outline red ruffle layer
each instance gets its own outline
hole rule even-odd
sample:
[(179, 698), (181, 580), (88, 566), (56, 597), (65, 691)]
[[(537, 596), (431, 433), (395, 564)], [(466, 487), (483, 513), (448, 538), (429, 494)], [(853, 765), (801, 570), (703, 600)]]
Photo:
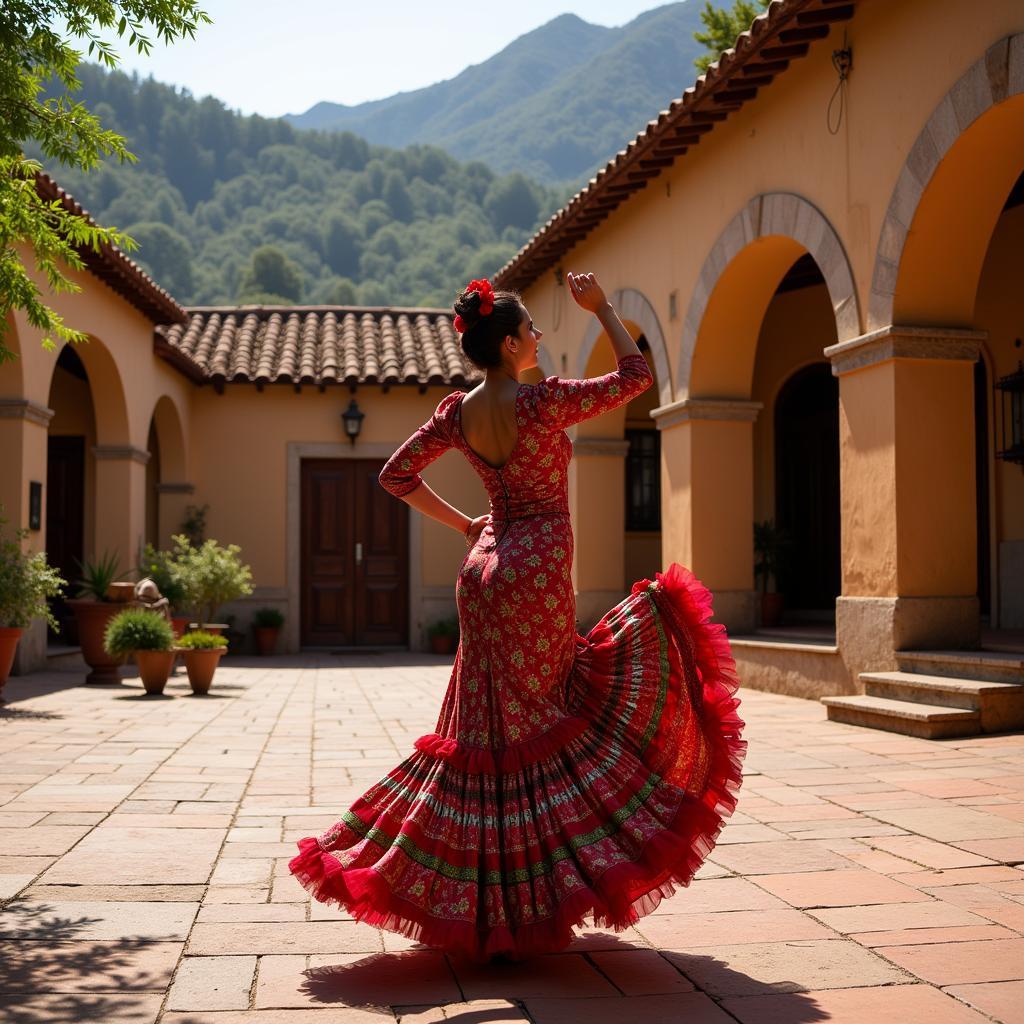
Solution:
[[(687, 886), (714, 846), (726, 818), (735, 808), (746, 744), (740, 737), (744, 724), (737, 714), (738, 701), (733, 697), (739, 684), (723, 625), (710, 623), (711, 595), (691, 573), (674, 563), (665, 574), (657, 574), (653, 597), (659, 612), (679, 643), (693, 642), (703, 690), (703, 721), (712, 746), (707, 786), (701, 798), (684, 801), (670, 827), (651, 837), (636, 860), (610, 868), (589, 887), (575, 891), (560, 904), (553, 918), (515, 928), (480, 929), (467, 923), (434, 918), (393, 891), (387, 881), (372, 868), (344, 869), (336, 857), (322, 850), (314, 837), (299, 841), (299, 854), (289, 864), (291, 872), (318, 901), (342, 905), (358, 920), (430, 945), (484, 960), (497, 954), (520, 957), (563, 949), (573, 940), (573, 929), (592, 917), (595, 926), (620, 930), (630, 926), (682, 886)], [(417, 747), (467, 771), (511, 771), (532, 762), (550, 733), (536, 739), (537, 749), (520, 753), (515, 768), (502, 751), (492, 770), (487, 759), (453, 746), (445, 748), (443, 738), (431, 735), (417, 742)], [(650, 586), (649, 580), (636, 584), (633, 592)], [(555, 750), (566, 741), (549, 740)]]

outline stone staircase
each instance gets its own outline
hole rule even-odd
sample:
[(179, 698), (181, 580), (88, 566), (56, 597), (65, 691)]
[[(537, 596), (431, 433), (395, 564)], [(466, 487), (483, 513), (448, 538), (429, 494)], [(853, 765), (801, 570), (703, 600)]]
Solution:
[(861, 695), (822, 697), (830, 720), (925, 738), (955, 737), (1024, 729), (1024, 652), (981, 650), (967, 651), (896, 651), (898, 671), (860, 673), (866, 691)]

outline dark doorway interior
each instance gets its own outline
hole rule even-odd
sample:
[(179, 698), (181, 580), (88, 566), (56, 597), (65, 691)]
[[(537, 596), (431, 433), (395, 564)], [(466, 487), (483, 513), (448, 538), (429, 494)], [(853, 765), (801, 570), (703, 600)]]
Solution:
[(991, 575), (989, 477), (988, 383), (986, 366), (983, 359), (979, 358), (974, 365), (975, 460), (976, 470), (977, 542), (977, 570), (979, 610), (981, 617), (987, 622), (991, 615)]
[[(85, 473), (85, 437), (73, 436), (49, 436), (48, 441), (46, 498), (46, 546), (48, 560), (69, 583), (65, 597), (73, 596), (75, 588), (74, 583), (80, 576), (79, 563), (83, 558)], [(58, 635), (50, 631), (49, 638), (58, 643), (77, 644), (77, 634), (74, 617), (64, 598), (56, 598), (51, 603), (53, 612), (61, 627)]]
[(775, 407), (775, 457), (776, 523), (791, 539), (777, 582), (788, 610), (787, 621), (817, 620), (834, 614), (836, 598), (840, 591), (840, 509), (839, 476), (838, 383), (827, 362), (803, 368), (789, 379), (780, 392)]

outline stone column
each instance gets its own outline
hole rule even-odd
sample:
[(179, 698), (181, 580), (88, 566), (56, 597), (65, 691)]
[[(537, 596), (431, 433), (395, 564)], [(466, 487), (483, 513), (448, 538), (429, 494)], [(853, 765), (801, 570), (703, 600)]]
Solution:
[(158, 503), (157, 518), (158, 548), (170, 549), (172, 536), (181, 532), (181, 526), (186, 516), (186, 509), (195, 490), (194, 484), (187, 482), (163, 482), (156, 485)]
[(892, 326), (825, 349), (840, 383), (841, 510), (842, 520), (842, 594), (837, 603), (837, 641), (850, 672), (895, 668), (894, 651), (902, 649), (975, 647), (979, 639), (979, 614), (977, 601), (975, 451), (973, 369), (984, 333), (969, 330)]
[[(35, 551), (45, 550), (48, 427), (54, 411), (32, 400), (21, 397), (1, 397), (0, 402), (0, 503), (3, 517), (8, 520), (6, 531), (29, 526), (29, 484), (38, 480), (43, 486), (40, 513), (40, 530), (31, 532), (25, 543), (26, 548)], [(36, 619), (24, 633), (19, 642), (13, 667), (14, 675), (42, 669), (46, 661), (46, 627), (43, 619)]]
[(145, 535), (145, 468), (150, 456), (147, 451), (127, 445), (98, 445), (92, 449), (96, 462), (95, 524), (93, 550), (95, 557), (102, 556), (105, 552), (116, 553), (121, 571), (124, 572), (136, 566)]
[(573, 570), (576, 600), (576, 616), (583, 630), (589, 629), (608, 610), (625, 596), (624, 566), (625, 516), (625, 458), (629, 447), (628, 442), (620, 438), (578, 437), (574, 439), (569, 485), (575, 544)]
[(662, 436), (662, 546), (664, 563), (677, 561), (689, 568), (714, 594), (715, 617), (733, 633), (748, 633), (758, 625), (758, 604), (753, 575), (753, 426), (762, 404), (746, 400), (687, 398), (651, 411)]

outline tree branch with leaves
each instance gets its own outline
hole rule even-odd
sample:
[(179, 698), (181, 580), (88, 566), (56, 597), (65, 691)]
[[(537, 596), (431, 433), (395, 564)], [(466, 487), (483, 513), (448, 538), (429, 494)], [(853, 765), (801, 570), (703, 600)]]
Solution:
[(694, 60), (698, 70), (703, 73), (707, 71), (711, 64), (717, 61), (723, 52), (733, 47), (738, 36), (748, 30), (753, 20), (767, 8), (770, 0), (736, 0), (730, 9), (717, 8), (710, 0), (706, 0), (705, 7), (699, 14), (706, 30), (693, 33), (695, 40), (706, 48), (708, 52)]
[[(22, 257), (25, 249), (52, 293), (80, 290), (65, 272), (85, 267), (79, 250), (115, 245), (130, 251), (135, 244), (124, 232), (92, 224), (64, 208), (60, 200), (45, 200), (36, 190), (36, 176), (42, 165), (24, 156), (26, 143), (34, 143), (48, 159), (89, 172), (110, 155), (122, 162), (134, 162), (122, 136), (103, 128), (98, 118), (72, 96), (81, 87), (75, 70), (87, 56), (112, 69), (120, 62), (111, 37), (124, 40), (141, 55), (151, 53), (153, 36), (167, 44), (184, 37), (193, 38), (198, 27), (212, 21), (194, 0), (5, 0), (0, 6), (0, 363), (14, 357), (4, 339), (11, 311), (22, 310), (29, 324), (43, 333), (43, 347), (54, 349), (56, 340), (75, 343), (85, 338), (50, 307)], [(50, 82), (59, 82), (65, 94), (45, 98), (44, 91)]]

